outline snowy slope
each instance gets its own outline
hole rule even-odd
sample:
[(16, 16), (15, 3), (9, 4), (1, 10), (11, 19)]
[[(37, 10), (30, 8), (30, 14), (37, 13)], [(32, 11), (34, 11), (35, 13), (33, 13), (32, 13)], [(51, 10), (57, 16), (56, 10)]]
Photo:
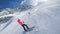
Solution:
[[(35, 7), (33, 8), (20, 13), (17, 12), (13, 14), (15, 14), (17, 15), (13, 16), (13, 18), (9, 25), (4, 29), (5, 30), (0, 31), (0, 34), (60, 34), (60, 1), (59, 0), (55, 1), (57, 0), (53, 1), (55, 0), (51, 1), (45, 2), (41, 4), (40, 3)], [(35, 26), (34, 30), (26, 33), (22, 32), (24, 31), (22, 27), (17, 23), (17, 19), (19, 18), (25, 22), (29, 27)], [(16, 14), (16, 13), (17, 13), (18, 14)]]

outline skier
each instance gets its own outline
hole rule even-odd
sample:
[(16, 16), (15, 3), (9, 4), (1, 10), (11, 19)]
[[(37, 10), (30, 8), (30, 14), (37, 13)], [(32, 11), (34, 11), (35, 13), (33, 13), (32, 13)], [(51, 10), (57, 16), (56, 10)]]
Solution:
[[(27, 31), (27, 29), (29, 29), (29, 27), (26, 24), (24, 24), (24, 22), (19, 19), (17, 21), (24, 28), (25, 31)], [(27, 27), (25, 28), (25, 26)], [(26, 28), (28, 28), (26, 29)]]

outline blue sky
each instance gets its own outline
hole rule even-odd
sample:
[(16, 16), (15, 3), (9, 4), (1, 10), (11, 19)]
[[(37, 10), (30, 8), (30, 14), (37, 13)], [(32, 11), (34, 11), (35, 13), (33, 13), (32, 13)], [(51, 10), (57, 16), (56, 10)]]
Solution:
[(0, 0), (0, 12), (2, 9), (9, 8), (14, 8), (18, 6), (23, 0)]

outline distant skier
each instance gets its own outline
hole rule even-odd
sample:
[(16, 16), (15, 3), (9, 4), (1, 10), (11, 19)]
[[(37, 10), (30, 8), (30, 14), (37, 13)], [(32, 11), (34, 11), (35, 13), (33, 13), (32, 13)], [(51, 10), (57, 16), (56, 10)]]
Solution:
[[(24, 24), (24, 22), (19, 19), (17, 21), (24, 28), (25, 31), (27, 31), (27, 29), (29, 29), (29, 27), (26, 24)], [(25, 28), (25, 26), (27, 27)], [(28, 28), (26, 29), (26, 28)]]
[(29, 15), (32, 13), (28, 12)]

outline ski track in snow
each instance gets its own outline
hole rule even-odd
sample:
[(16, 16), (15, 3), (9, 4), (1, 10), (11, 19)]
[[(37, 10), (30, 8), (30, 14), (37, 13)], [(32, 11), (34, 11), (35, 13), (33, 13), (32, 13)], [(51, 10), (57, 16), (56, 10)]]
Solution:
[[(35, 7), (33, 9), (27, 10), (24, 12), (23, 12), (20, 14), (18, 14), (22, 16), (14, 16), (13, 17), (13, 18), (11, 22), (4, 30), (0, 32), (0, 34), (60, 34), (60, 7), (59, 9), (60, 6), (59, 1), (51, 1), (47, 2), (44, 2), (46, 3), (39, 4)], [(35, 26), (35, 27), (32, 31), (28, 32), (22, 32), (24, 31), (22, 27), (17, 23), (17, 19), (19, 18), (25, 22), (29, 27)], [(30, 14), (27, 13), (31, 12), (30, 13)], [(49, 2), (50, 2), (50, 3), (49, 4)], [(22, 14), (23, 14), (24, 15), (22, 15)]]

